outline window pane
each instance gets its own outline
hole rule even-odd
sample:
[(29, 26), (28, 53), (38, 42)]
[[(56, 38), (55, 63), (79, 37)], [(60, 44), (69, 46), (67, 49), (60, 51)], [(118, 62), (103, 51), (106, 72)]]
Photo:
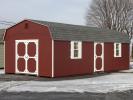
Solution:
[(74, 50), (74, 57), (78, 57), (78, 50)]
[(78, 49), (78, 42), (74, 42), (74, 49)]
[(119, 50), (116, 50), (116, 56), (119, 56)]
[(119, 44), (116, 44), (116, 49), (119, 49)]

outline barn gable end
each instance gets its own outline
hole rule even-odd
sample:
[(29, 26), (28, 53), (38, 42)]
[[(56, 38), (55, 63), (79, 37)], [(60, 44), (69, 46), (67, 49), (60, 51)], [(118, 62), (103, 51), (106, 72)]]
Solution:
[[(49, 27), (45, 25), (43, 25), (36, 23), (33, 22), (28, 20), (24, 20), (12, 26), (7, 29), (6, 30), (5, 34), (3, 36), (4, 41), (6, 38), (7, 33), (6, 35), (7, 31), (10, 35), (9, 31), (10, 33), (10, 31), (13, 32), (14, 31), (19, 34), (25, 34), (23, 35), (28, 34), (32, 34), (30, 35), (34, 34), (48, 34), (47, 36), (49, 37), (47, 38), (52, 38), (51, 35), (52, 34), (49, 34)], [(36, 30), (45, 31), (45, 33), (39, 32), (40, 31), (36, 32)], [(32, 33), (27, 33), (30, 31)], [(36, 26), (37, 28), (38, 29), (35, 28)], [(20, 31), (21, 29), (21, 33)], [(13, 35), (12, 33), (11, 35)]]
[(5, 41), (5, 72), (8, 73), (15, 73), (16, 67), (15, 58), (16, 60), (15, 54), (16, 56), (15, 47), (15, 41), (18, 40), (27, 41), (38, 40), (38, 44), (39, 48), (38, 50), (39, 56), (38, 60), (39, 70), (38, 72), (39, 76), (45, 76), (52, 77), (52, 45), (52, 41), (51, 34), (48, 27), (43, 25), (38, 24), (31, 21), (25, 20), (7, 29), (5, 35), (4, 39)]

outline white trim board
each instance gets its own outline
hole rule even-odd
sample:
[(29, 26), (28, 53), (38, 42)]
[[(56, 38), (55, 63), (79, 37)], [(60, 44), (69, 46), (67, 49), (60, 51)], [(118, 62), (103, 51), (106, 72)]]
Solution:
[(54, 40), (52, 40), (52, 79), (54, 76)]
[(4, 65), (3, 63), (4, 67), (4, 74), (5, 72), (5, 40), (4, 43)]

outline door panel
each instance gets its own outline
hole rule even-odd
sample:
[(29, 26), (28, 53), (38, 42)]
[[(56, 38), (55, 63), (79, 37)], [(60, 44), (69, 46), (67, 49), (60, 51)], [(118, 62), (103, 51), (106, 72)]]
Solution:
[(15, 54), (16, 57), (15, 62), (15, 67), (16, 73), (31, 74), (38, 75), (38, 40), (16, 40), (15, 43), (16, 43), (15, 48), (16, 53)]
[(33, 57), (34, 55), (35, 57), (36, 51), (36, 44), (33, 42), (32, 42), (28, 44), (28, 55)]
[(96, 59), (96, 69), (99, 70), (102, 68), (102, 57), (101, 59), (100, 57)]
[(28, 69), (27, 67), (28, 71), (32, 73), (36, 71), (36, 63), (35, 59), (31, 58), (29, 58), (28, 63)]
[(97, 56), (101, 56), (102, 54), (102, 45), (101, 44), (97, 44), (96, 47), (96, 54)]
[(24, 56), (25, 54), (25, 44), (23, 43), (19, 43), (18, 46), (18, 55), (20, 56)]
[(23, 58), (19, 58), (18, 61), (18, 71), (23, 72), (25, 71), (25, 59)]

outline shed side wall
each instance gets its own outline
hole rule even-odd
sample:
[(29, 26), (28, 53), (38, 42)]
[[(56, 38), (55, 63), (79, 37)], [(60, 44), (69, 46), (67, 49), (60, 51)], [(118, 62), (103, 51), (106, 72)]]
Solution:
[[(66, 76), (72, 75), (71, 76), (83, 74), (92, 74), (94, 69), (94, 43), (92, 42), (82, 42), (82, 59), (70, 59), (70, 41), (55, 41), (54, 52), (54, 63), (55, 77)], [(127, 43), (122, 43), (122, 57), (115, 58), (114, 55), (114, 43), (104, 43), (104, 71), (106, 72), (110, 72), (122, 70), (129, 69), (129, 44)]]
[(93, 42), (82, 42), (82, 59), (71, 59), (70, 56), (70, 41), (54, 41), (54, 65), (55, 77), (66, 76), (80, 75), (87, 74), (92, 74), (93, 72), (93, 57), (94, 47)]
[(104, 53), (105, 60), (104, 61), (105, 71), (109, 72), (121, 70), (129, 69), (129, 44), (127, 43), (122, 43), (121, 47), (122, 45), (122, 57), (114, 57), (114, 43), (106, 43), (104, 44), (105, 50), (105, 55)]

